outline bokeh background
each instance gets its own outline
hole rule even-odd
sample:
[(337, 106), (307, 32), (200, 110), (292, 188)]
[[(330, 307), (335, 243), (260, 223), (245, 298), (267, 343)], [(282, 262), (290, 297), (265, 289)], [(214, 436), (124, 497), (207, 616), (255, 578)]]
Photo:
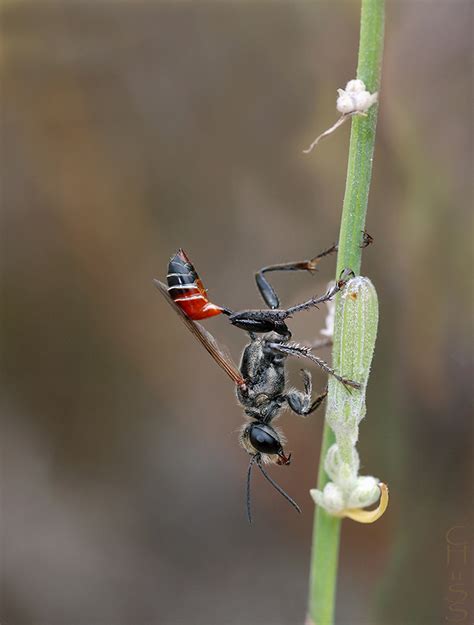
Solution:
[[(310, 257), (337, 239), (345, 180), (349, 124), (307, 157), (300, 151), (335, 120), (335, 91), (355, 74), (359, 11), (358, 2), (104, 2), (3, 1), (1, 11), (2, 344), (2, 426), (1, 625), (291, 625), (304, 622), (313, 508), (307, 491), (315, 485), (323, 414), (304, 420), (286, 413), (280, 420), (295, 458), (290, 469), (275, 467), (272, 474), (304, 508), (301, 518), (256, 475), (254, 486), (254, 527), (245, 519), (244, 488), (247, 457), (236, 441), (242, 417), (230, 382), (186, 331), (153, 286), (152, 277), (165, 277), (168, 258), (181, 245), (188, 251), (216, 302), (235, 309), (260, 305), (252, 274), (264, 264)], [(384, 69), (374, 173), (366, 227), (376, 242), (364, 252), (363, 271), (377, 284), (381, 306), (380, 329), (360, 444), (363, 469), (390, 484), (390, 510), (373, 527), (344, 522), (337, 614), (337, 625), (430, 625), (441, 622), (471, 622), (474, 607), (452, 587), (454, 574), (469, 589), (473, 555), (447, 557), (447, 532), (454, 526), (456, 543), (469, 543), (472, 463), (472, 199), (470, 179), (472, 167), (472, 3), (460, 0), (388, 2)], [(334, 273), (335, 259), (329, 259), (315, 276), (290, 274), (273, 277), (285, 304), (323, 292)], [(238, 358), (246, 339), (243, 333), (216, 317), (205, 324)], [(291, 324), (297, 339), (317, 339), (326, 314), (323, 310), (299, 315)], [(292, 383), (298, 384), (298, 364), (290, 366)], [(314, 372), (318, 388), (324, 386), (324, 375)]]

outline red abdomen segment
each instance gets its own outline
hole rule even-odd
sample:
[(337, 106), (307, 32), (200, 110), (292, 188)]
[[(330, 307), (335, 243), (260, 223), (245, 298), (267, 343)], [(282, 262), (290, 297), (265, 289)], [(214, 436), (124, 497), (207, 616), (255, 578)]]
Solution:
[(224, 309), (208, 301), (206, 290), (192, 264), (184, 251), (181, 248), (170, 260), (168, 268), (167, 282), (168, 286), (168, 293), (173, 300), (191, 320), (199, 320), (214, 316), (222, 313)]

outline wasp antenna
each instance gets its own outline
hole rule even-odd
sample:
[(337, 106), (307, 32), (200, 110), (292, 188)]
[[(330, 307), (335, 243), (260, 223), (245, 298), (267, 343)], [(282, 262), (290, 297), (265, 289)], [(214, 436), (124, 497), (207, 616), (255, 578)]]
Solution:
[(257, 459), (257, 455), (253, 455), (251, 459), (249, 465), (247, 473), (246, 492), (246, 498), (247, 516), (249, 524), (252, 524), (251, 505), (251, 476), (252, 468), (254, 463)]
[(257, 459), (257, 464), (264, 477), (290, 504), (298, 513), (301, 513), (301, 509), (295, 501), (275, 482), (265, 470), (262, 465), (260, 459)]

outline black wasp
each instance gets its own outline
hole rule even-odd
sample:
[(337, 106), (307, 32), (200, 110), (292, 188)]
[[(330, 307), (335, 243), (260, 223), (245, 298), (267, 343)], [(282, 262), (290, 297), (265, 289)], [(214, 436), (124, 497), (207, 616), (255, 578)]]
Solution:
[[(234, 312), (209, 301), (206, 290), (186, 253), (181, 249), (170, 259), (166, 285), (158, 280), (154, 281), (167, 301), (174, 309), (188, 328), (234, 382), (238, 400), (244, 409), (247, 421), (241, 429), (240, 442), (251, 457), (247, 474), (247, 516), (251, 523), (250, 484), (252, 467), (256, 465), (270, 484), (300, 513), (299, 505), (269, 476), (263, 464), (290, 465), (291, 454), (286, 454), (283, 448), (284, 437), (272, 423), (284, 409), (289, 408), (298, 415), (307, 416), (318, 408), (326, 396), (327, 389), (313, 399), (311, 373), (303, 369), (304, 391), (286, 389), (285, 363), (288, 356), (306, 359), (316, 364), (347, 387), (359, 388), (358, 384), (338, 374), (324, 361), (312, 353), (311, 347), (290, 342), (291, 334), (286, 322), (294, 313), (310, 309), (330, 300), (344, 287), (348, 279), (354, 275), (351, 270), (344, 270), (338, 282), (324, 295), (286, 309), (280, 307), (279, 298), (265, 276), (266, 272), (306, 270), (310, 272), (315, 271), (320, 260), (338, 249), (335, 245), (310, 260), (273, 265), (261, 269), (256, 275), (257, 288), (269, 309)], [(198, 321), (219, 314), (225, 314), (232, 324), (248, 332), (250, 341), (244, 349), (239, 370), (229, 355), (219, 346), (214, 338)], [(364, 246), (370, 241), (364, 233)]]

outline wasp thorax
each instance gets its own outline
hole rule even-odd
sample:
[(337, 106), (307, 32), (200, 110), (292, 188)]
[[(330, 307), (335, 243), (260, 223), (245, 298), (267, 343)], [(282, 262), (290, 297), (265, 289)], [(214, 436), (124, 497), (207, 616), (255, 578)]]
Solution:
[(270, 400), (269, 399), (268, 395), (261, 393), (263, 394), (259, 394), (255, 399), (255, 403), (258, 408)]

